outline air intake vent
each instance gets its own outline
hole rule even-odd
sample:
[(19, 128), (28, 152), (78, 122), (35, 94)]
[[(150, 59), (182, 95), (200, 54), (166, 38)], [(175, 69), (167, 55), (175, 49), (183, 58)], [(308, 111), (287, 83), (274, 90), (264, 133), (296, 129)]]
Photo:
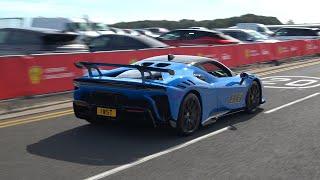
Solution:
[(177, 85), (178, 88), (185, 89), (186, 87), (182, 85), (178, 84), (180, 85)]
[(165, 63), (158, 63), (157, 65), (156, 63), (156, 67), (166, 67), (170, 65), (171, 64)]
[(186, 80), (188, 81), (184, 81), (177, 85), (177, 87), (184, 89), (190, 86), (195, 85), (195, 83), (190, 80)]
[(148, 66), (146, 67), (153, 65), (151, 64), (155, 64), (150, 62), (146, 62), (141, 64), (144, 66)]
[(188, 86), (190, 86), (190, 83), (186, 82), (181, 82), (184, 84)]
[(192, 81), (190, 80), (189, 80), (187, 80), (188, 82), (194, 85), (196, 84)]

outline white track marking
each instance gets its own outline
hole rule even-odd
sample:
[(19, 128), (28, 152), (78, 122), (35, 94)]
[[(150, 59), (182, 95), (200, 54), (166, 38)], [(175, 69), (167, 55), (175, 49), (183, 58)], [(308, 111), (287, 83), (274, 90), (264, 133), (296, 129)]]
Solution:
[(320, 95), (320, 93), (315, 93), (313, 94), (308, 96), (294, 101), (278, 107), (267, 111), (263, 113), (267, 114), (272, 113), (284, 108), (295, 104), (311, 98), (316, 96)]
[(263, 83), (265, 88), (285, 89), (306, 89), (318, 87), (320, 86), (320, 79), (319, 77), (301, 76), (269, 76), (271, 77), (267, 77), (261, 78), (262, 82)]
[(173, 147), (163, 151), (144, 157), (136, 161), (123, 165), (107, 171), (101, 173), (94, 176), (90, 177), (84, 180), (98, 180), (106, 177), (133, 167), (143, 163), (159, 157), (167, 154), (180, 149), (196, 143), (200, 141), (205, 139), (223, 132), (228, 130), (231, 127), (229, 126), (213, 132), (197, 138), (192, 140)]
[(285, 87), (279, 86), (281, 87), (270, 86), (266, 86), (268, 85), (264, 86), (264, 88), (277, 89), (306, 89), (318, 87), (320, 86), (320, 84), (318, 84), (316, 85), (304, 87)]
[[(287, 86), (301, 87), (311, 85), (309, 84), (313, 84), (319, 81), (316, 80), (314, 80), (308, 79), (310, 80), (306, 79), (301, 79), (303, 80), (298, 80), (285, 84)], [(300, 82), (305, 82), (303, 83)]]

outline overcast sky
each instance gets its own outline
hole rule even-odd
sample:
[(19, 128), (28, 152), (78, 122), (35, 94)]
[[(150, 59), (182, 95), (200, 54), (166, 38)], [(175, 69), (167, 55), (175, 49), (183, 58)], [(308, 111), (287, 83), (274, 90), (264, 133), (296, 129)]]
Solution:
[(39, 16), (48, 17), (66, 17), (79, 18), (86, 14), (91, 18), (111, 24), (122, 21), (151, 20), (177, 20), (184, 19), (207, 20), (237, 16), (249, 13), (268, 16), (274, 16), (284, 23), (291, 19), (296, 23), (320, 23), (320, 0), (305, 0), (301, 1), (289, 0), (134, 0), (56, 0), (0, 0), (0, 17), (35, 17)]

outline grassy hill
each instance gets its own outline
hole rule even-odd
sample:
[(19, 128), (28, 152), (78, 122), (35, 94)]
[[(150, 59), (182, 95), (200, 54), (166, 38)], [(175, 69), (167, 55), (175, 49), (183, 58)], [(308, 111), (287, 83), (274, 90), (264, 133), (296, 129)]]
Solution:
[(122, 22), (111, 25), (110, 26), (121, 28), (138, 28), (157, 27), (161, 27), (171, 29), (185, 28), (194, 26), (198, 26), (210, 28), (224, 28), (236, 25), (238, 23), (258, 23), (272, 25), (279, 25), (283, 24), (275, 17), (265, 16), (260, 16), (252, 14), (247, 14), (238, 17), (234, 17), (222, 19), (209, 20), (197, 21), (193, 20), (183, 19), (179, 21), (175, 21), (159, 20), (155, 21), (151, 20), (138, 21), (128, 22)]

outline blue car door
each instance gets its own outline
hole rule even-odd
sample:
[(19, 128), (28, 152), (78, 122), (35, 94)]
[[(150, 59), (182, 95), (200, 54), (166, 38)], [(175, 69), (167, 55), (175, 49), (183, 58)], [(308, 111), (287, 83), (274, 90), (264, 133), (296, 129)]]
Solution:
[(226, 111), (241, 108), (245, 106), (245, 101), (247, 88), (245, 84), (240, 85), (241, 78), (238, 76), (234, 76), (230, 77), (224, 77), (216, 78), (215, 87), (217, 91), (218, 95), (218, 105), (220, 110), (222, 111)]
[(221, 113), (229, 111), (235, 109), (241, 108), (245, 106), (245, 99), (247, 88), (245, 84), (246, 83), (240, 84), (241, 79), (239, 75), (234, 75), (227, 67), (216, 61), (211, 61), (207, 62), (201, 63), (196, 66), (206, 71), (211, 77), (211, 84), (215, 91), (217, 98), (216, 97), (217, 103), (216, 101), (217, 107), (216, 112)]

